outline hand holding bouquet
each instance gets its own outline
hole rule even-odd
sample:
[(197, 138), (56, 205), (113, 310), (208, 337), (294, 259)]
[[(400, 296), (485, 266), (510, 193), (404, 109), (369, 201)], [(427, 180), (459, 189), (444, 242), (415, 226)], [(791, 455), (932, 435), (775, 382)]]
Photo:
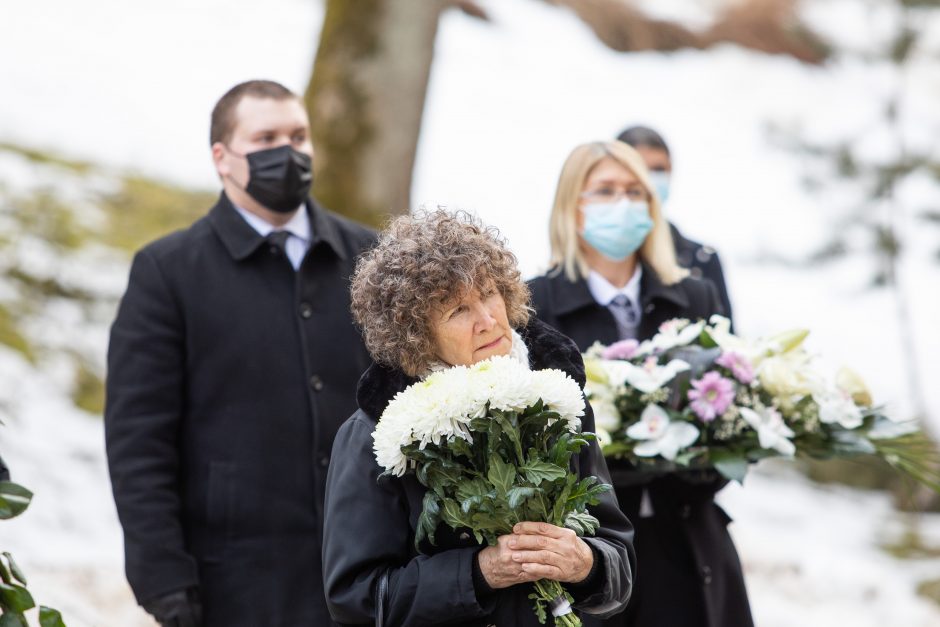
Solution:
[(752, 342), (729, 333), (729, 320), (715, 315), (709, 324), (678, 319), (663, 323), (658, 334), (646, 342), (628, 340), (605, 347), (596, 344), (584, 355), (589, 381), (586, 389), (595, 414), (598, 437), (606, 456), (629, 459), (639, 470), (673, 471), (685, 468), (714, 467), (727, 478), (742, 481), (749, 463), (771, 456), (793, 457), (799, 454), (819, 458), (844, 457), (862, 454), (874, 455), (940, 492), (935, 449), (912, 422), (896, 422), (872, 405), (872, 398), (859, 376), (844, 368), (830, 381), (815, 369), (811, 356), (801, 347), (807, 331), (794, 331)]
[[(387, 474), (401, 476), (412, 470), (420, 482), (428, 488), (417, 525), (415, 546), (426, 538), (433, 544), (435, 531), (442, 522), (455, 529), (466, 528), (481, 542), (494, 546), (519, 523), (542, 522), (572, 530), (578, 535), (593, 535), (600, 523), (588, 510), (610, 486), (599, 482), (595, 476), (580, 478), (572, 471), (571, 458), (595, 436), (580, 432), (580, 418), (584, 413), (584, 399), (579, 385), (558, 369), (533, 371), (511, 357), (495, 357), (467, 367), (457, 366), (433, 374), (398, 394), (384, 411), (373, 434), (376, 459)], [(533, 582), (534, 610), (542, 623), (551, 610), (556, 625), (573, 626), (582, 624), (570, 608), (571, 597), (557, 580), (543, 579)]]

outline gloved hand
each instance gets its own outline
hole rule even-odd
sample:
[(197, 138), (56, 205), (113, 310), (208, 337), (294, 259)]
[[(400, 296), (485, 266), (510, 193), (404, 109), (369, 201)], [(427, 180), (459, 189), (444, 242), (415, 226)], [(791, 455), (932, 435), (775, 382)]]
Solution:
[(202, 607), (197, 588), (191, 588), (174, 592), (154, 599), (143, 604), (144, 609), (153, 616), (162, 627), (202, 627)]

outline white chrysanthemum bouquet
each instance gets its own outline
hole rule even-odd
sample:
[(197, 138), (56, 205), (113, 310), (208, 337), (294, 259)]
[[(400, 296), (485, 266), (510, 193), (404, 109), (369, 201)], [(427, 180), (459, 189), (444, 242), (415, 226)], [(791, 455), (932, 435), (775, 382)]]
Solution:
[[(499, 356), (468, 366), (453, 367), (433, 374), (396, 395), (382, 415), (373, 434), (376, 459), (386, 474), (400, 476), (412, 470), (427, 489), (417, 527), (415, 546), (426, 538), (433, 544), (435, 531), (442, 522), (455, 529), (468, 529), (480, 541), (495, 546), (498, 536), (510, 533), (519, 521), (546, 522), (574, 530), (579, 535), (593, 535), (600, 522), (586, 510), (611, 486), (599, 483), (595, 476), (579, 478), (569, 462), (595, 435), (580, 431), (580, 418), (584, 413), (584, 400), (579, 384), (559, 370), (533, 370), (509, 356)], [(546, 607), (552, 611), (556, 625), (573, 626), (582, 624), (570, 608), (571, 599), (558, 581), (544, 580), (534, 582), (533, 605), (541, 623), (546, 621)]]
[(798, 454), (821, 459), (866, 454), (875, 456), (938, 491), (936, 450), (913, 422), (896, 422), (872, 405), (870, 394), (859, 377), (845, 367), (831, 380), (816, 370), (812, 356), (801, 346), (808, 331), (793, 331), (752, 342), (730, 333), (728, 319), (714, 315), (709, 324), (679, 319), (664, 322), (656, 336), (647, 341), (626, 340), (607, 347), (596, 345), (585, 354), (588, 382), (586, 390), (594, 412), (599, 440), (606, 456), (627, 459), (641, 470), (670, 471), (685, 468), (714, 467), (727, 478), (743, 481), (749, 463), (771, 456), (793, 457)]

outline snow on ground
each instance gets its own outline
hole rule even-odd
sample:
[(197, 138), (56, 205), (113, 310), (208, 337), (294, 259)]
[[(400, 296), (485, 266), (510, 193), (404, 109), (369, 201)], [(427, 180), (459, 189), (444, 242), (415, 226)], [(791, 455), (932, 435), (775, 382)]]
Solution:
[[(850, 363), (900, 416), (911, 412), (893, 300), (887, 292), (866, 290), (871, 264), (858, 257), (811, 269), (768, 263), (774, 257), (799, 259), (825, 242), (828, 232), (860, 194), (857, 186), (841, 183), (810, 192), (801, 185), (806, 174), (832, 181), (831, 168), (786, 149), (771, 127), (824, 144), (851, 139), (871, 158), (892, 157), (894, 141), (880, 126), (880, 109), (899, 79), (888, 66), (847, 54), (820, 68), (727, 46), (704, 52), (617, 54), (604, 49), (574, 16), (537, 0), (490, 0), (488, 25), (451, 11), (442, 20), (413, 189), (414, 202), (469, 208), (502, 229), (529, 276), (543, 269), (547, 256), (547, 218), (560, 165), (574, 144), (612, 136), (629, 123), (646, 123), (661, 130), (675, 151), (674, 193), (667, 210), (687, 235), (716, 246), (722, 255), (740, 330), (755, 336), (801, 325), (813, 330), (808, 346), (832, 364)], [(154, 4), (41, 0), (5, 8), (0, 24), (0, 70), (0, 140), (42, 147), (187, 184), (215, 188), (206, 142), (208, 113), (216, 98), (231, 84), (251, 77), (271, 77), (302, 91), (314, 55), (322, 8), (306, 0), (166, 2)], [(785, 469), (763, 467), (741, 487), (731, 486), (721, 496), (731, 515), (759, 626), (940, 625), (940, 610), (915, 596), (917, 581), (940, 577), (940, 563), (894, 559), (877, 547), (904, 526), (883, 495), (813, 485)], [(71, 407), (61, 373), (53, 362), (38, 370), (0, 347), (0, 401), (7, 426), (0, 428), (0, 447), (18, 479), (38, 494), (25, 516), (3, 524), (3, 545), (20, 558), (38, 601), (64, 609), (71, 625), (129, 626), (151, 624), (134, 605), (122, 573), (121, 538), (107, 480), (100, 420)], [(931, 425), (940, 432), (940, 388), (928, 384), (940, 378), (938, 267), (931, 259), (940, 234), (905, 215), (899, 226), (910, 239), (901, 272), (911, 307)], [(857, 52), (882, 39), (890, 17), (879, 0), (812, 0), (803, 11), (821, 31)], [(935, 60), (915, 62), (904, 82), (903, 124), (909, 146), (940, 155), (940, 73)], [(69, 333), (71, 312), (48, 312), (31, 332), (104, 355), (105, 324)], [(50, 262), (52, 271), (73, 273), (106, 294), (118, 288), (126, 270), (113, 265), (108, 273), (92, 254), (74, 265)], [(66, 176), (0, 155), (0, 192), (29, 184), (31, 175), (60, 183)], [(684, 15), (690, 26), (707, 25), (720, 1), (645, 1), (665, 17)], [(900, 190), (901, 201), (918, 208), (939, 204), (935, 182), (911, 181)], [(940, 517), (923, 516), (919, 527), (933, 546), (940, 546)], [(926, 48), (940, 47), (940, 23), (934, 21)]]

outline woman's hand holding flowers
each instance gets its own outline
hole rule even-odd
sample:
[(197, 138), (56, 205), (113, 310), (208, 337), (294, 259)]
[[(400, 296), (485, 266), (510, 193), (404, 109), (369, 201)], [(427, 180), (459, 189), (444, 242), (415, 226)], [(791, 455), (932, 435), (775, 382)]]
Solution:
[(518, 583), (547, 579), (563, 582), (576, 583), (583, 581), (590, 573), (593, 566), (594, 558), (592, 549), (572, 530), (542, 522), (520, 522), (514, 526), (512, 534), (500, 536), (497, 545), (485, 548), (479, 555), (479, 565), (488, 585), (494, 589), (505, 588)]

